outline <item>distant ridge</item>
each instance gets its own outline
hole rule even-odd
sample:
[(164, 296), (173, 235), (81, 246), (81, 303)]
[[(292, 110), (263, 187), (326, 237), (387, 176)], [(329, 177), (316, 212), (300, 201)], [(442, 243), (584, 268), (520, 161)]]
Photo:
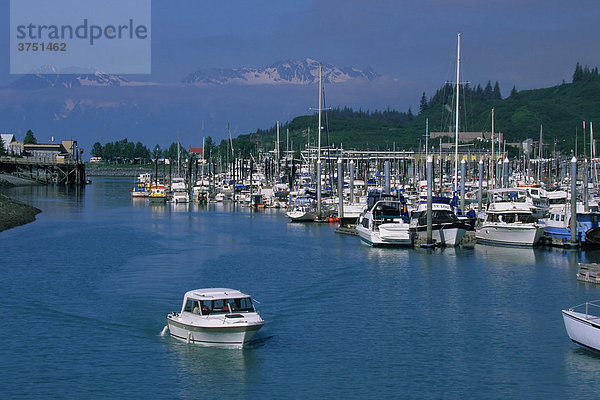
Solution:
[[(213, 84), (222, 85), (235, 83), (248, 85), (281, 84), (292, 84), (305, 85), (318, 82), (319, 76), (319, 61), (309, 58), (300, 61), (291, 59), (277, 62), (264, 68), (257, 68), (207, 69), (190, 73), (182, 82), (190, 84)], [(351, 67), (340, 68), (331, 64), (323, 63), (323, 82), (328, 83), (337, 83), (357, 79), (372, 80), (380, 76), (370, 68), (362, 69)]]
[(90, 86), (103, 87), (137, 86), (144, 85), (151, 85), (154, 83), (148, 82), (134, 82), (125, 77), (118, 75), (112, 75), (100, 72), (90, 74), (58, 74), (54, 73), (32, 74), (25, 75), (8, 85), (7, 87), (12, 89), (31, 90), (36, 90), (48, 88), (69, 88)]

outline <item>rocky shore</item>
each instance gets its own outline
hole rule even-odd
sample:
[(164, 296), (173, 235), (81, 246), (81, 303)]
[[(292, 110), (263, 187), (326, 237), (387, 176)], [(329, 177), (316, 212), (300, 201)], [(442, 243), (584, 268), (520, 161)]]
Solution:
[[(13, 199), (4, 195), (0, 194), (0, 232), (8, 229), (26, 224), (34, 221), (37, 214), (42, 210)], [(37, 184), (30, 181), (14, 177), (10, 175), (0, 174), (0, 188), (5, 188), (20, 185), (24, 185)]]
[(0, 195), (0, 231), (2, 231), (34, 221), (37, 214), (41, 212), (41, 210), (35, 207), (26, 204), (3, 195)]

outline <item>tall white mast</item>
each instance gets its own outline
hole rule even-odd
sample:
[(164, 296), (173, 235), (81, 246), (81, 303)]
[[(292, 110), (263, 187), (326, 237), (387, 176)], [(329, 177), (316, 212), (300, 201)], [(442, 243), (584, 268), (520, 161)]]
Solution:
[(541, 176), (541, 167), (543, 152), (543, 126), (541, 123), (540, 128), (539, 148), (538, 153), (538, 183), (540, 183), (542, 177)]
[(319, 103), (318, 108), (318, 160), (320, 163), (321, 159), (321, 121), (322, 87), (322, 64), (320, 64), (319, 69), (319, 92), (318, 99)]
[(494, 149), (495, 151), (494, 144), (494, 108), (492, 108), (491, 132), (491, 142), (492, 140), (491, 148), (491, 152), (490, 173), (490, 177), (492, 188), (495, 188), (495, 175), (494, 170), (495, 164)]
[(459, 90), (460, 68), (460, 39), (461, 35), (459, 31), (458, 35), (457, 56), (457, 63), (456, 86), (456, 104), (455, 127), (455, 167), (454, 186), (454, 190), (458, 190), (458, 152), (459, 130)]
[(278, 165), (278, 169), (279, 167), (280, 149), (280, 132), (279, 121), (277, 121), (276, 138), (276, 158)]

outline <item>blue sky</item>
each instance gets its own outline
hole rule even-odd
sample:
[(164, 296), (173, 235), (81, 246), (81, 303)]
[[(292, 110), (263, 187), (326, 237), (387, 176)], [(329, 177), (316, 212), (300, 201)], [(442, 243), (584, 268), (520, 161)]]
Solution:
[[(339, 66), (371, 67), (381, 74), (389, 75), (406, 82), (407, 90), (414, 91), (414, 103), (418, 102), (423, 89), (430, 95), (447, 80), (452, 80), (455, 72), (456, 33), (462, 32), (462, 78), (477, 84), (498, 80), (505, 96), (515, 84), (518, 89), (545, 87), (570, 79), (576, 62), (592, 66), (600, 65), (597, 19), (600, 15), (600, 2), (584, 0), (506, 0), (502, 1), (470, 0), (443, 1), (439, 0), (402, 1), (394, 0), (326, 0), (322, 1), (248, 0), (215, 1), (211, 0), (152, 1), (152, 74), (148, 79), (164, 82), (176, 82), (194, 70), (212, 67), (262, 67), (287, 58), (301, 59), (310, 57)], [(8, 74), (9, 28), (9, 0), (0, 0), (0, 24), (3, 38), (0, 42), (0, 50), (5, 56), (0, 64), (0, 84), (3, 85), (17, 78)]]

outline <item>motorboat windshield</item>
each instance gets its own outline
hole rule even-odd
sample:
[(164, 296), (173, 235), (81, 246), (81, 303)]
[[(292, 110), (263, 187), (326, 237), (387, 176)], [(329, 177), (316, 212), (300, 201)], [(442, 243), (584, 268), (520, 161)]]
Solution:
[(240, 298), (229, 298), (209, 300), (205, 299), (201, 299), (187, 298), (186, 302), (182, 311), (197, 314), (205, 315), (218, 314), (233, 313), (256, 312), (250, 297), (242, 297)]

